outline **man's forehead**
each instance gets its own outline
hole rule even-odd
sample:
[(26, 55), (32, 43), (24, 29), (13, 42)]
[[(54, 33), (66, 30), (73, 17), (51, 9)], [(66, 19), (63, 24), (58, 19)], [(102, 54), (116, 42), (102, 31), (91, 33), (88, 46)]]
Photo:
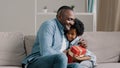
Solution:
[(74, 18), (73, 19), (75, 18), (74, 12), (72, 10), (68, 10), (64, 12), (64, 15), (70, 18)]

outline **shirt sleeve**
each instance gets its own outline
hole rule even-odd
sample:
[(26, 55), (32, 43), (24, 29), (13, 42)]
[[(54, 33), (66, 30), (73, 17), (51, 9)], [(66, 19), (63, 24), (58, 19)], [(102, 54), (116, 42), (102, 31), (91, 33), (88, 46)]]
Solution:
[(90, 60), (94, 63), (92, 64), (97, 65), (96, 61), (96, 57), (94, 53), (93, 53), (87, 49), (86, 55), (91, 57), (91, 59)]
[(42, 56), (46, 55), (50, 55), (58, 53), (56, 51), (56, 49), (55, 51), (52, 47), (54, 42), (53, 39), (55, 29), (55, 25), (53, 24), (50, 23), (52, 22), (46, 22), (42, 24), (38, 32), (39, 45), (40, 49), (40, 53)]

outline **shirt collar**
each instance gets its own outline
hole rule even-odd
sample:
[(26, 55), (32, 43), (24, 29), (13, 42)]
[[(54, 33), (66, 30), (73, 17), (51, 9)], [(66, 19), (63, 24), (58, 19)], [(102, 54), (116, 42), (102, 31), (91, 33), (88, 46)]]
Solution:
[(71, 43), (70, 41), (70, 46), (76, 44), (80, 39), (80, 37), (76, 37)]
[(64, 34), (64, 27), (63, 26), (57, 18), (55, 19), (57, 22), (58, 27), (62, 34)]

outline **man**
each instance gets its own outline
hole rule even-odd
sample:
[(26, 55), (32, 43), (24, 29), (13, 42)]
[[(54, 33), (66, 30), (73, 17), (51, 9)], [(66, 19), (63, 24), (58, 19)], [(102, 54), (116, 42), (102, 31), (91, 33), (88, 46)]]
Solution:
[(75, 18), (74, 13), (72, 8), (68, 6), (63, 6), (59, 8), (57, 12), (56, 18), (48, 21), (45, 21), (41, 26), (38, 31), (37, 35), (32, 51), (32, 53), (24, 59), (22, 63), (23, 65), (23, 67), (32, 68), (78, 68), (79, 66), (80, 65), (76, 63), (67, 65), (67, 58), (65, 54), (64, 53), (65, 50), (67, 49), (68, 45), (67, 41), (64, 36), (64, 30), (69, 30), (71, 26), (72, 25), (74, 24), (74, 20)]

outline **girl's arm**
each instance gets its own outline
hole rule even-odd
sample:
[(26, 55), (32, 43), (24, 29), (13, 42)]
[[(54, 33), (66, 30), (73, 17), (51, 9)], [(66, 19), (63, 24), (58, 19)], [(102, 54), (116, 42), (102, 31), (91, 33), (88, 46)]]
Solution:
[(89, 56), (85, 56), (81, 57), (77, 56), (74, 56), (73, 59), (75, 61), (79, 61), (90, 60), (92, 58)]

